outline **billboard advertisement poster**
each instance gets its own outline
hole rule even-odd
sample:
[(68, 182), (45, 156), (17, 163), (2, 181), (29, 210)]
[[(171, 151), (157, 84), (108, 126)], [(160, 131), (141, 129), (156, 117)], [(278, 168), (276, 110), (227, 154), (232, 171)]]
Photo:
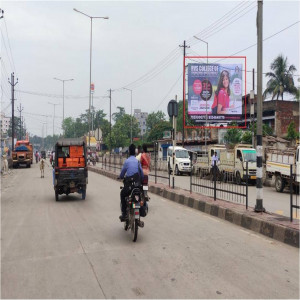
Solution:
[(242, 64), (225, 64), (207, 63), (188, 63), (188, 116), (195, 124), (205, 122), (207, 117), (208, 122), (237, 121), (242, 119), (242, 111), (243, 105), (242, 101), (243, 89)]

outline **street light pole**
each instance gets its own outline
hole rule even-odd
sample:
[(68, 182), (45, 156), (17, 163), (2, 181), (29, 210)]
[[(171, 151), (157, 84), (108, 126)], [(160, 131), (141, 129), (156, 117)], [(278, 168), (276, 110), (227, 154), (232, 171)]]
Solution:
[[(205, 133), (205, 154), (207, 151), (207, 143), (206, 139), (207, 135), (207, 127), (206, 129), (207, 125), (207, 100), (208, 100), (207, 98), (208, 94), (207, 90), (208, 82), (208, 72), (207, 70), (206, 86), (206, 116)], [(193, 37), (200, 41), (201, 41), (206, 44), (207, 48), (207, 68), (208, 66), (208, 43), (205, 41), (201, 39), (196, 36)]]
[(53, 105), (54, 109), (53, 122), (53, 138), (54, 136), (54, 127), (55, 113), (55, 106), (60, 105), (58, 104), (53, 103), (49, 102), (48, 102), (48, 104)]
[(89, 110), (88, 114), (89, 132), (88, 134), (89, 138), (89, 148), (90, 146), (90, 141), (91, 117), (90, 118), (91, 112), (91, 79), (92, 69), (91, 71), (92, 63), (92, 22), (94, 18), (103, 19), (109, 19), (109, 17), (93, 17), (86, 14), (74, 8), (73, 10), (86, 16), (90, 18), (91, 23), (90, 40), (90, 74), (89, 91)]
[[(63, 84), (63, 125), (64, 123), (64, 83), (67, 81), (72, 81), (75, 79), (67, 79), (63, 80), (65, 79), (53, 78), (55, 80), (61, 81)], [(65, 132), (64, 133), (64, 128), (63, 131), (63, 136)]]
[(131, 114), (130, 112), (131, 120), (131, 140), (130, 138), (131, 141), (131, 145), (133, 141), (132, 132), (132, 92), (134, 92), (130, 89), (124, 87), (123, 89), (127, 90), (131, 92)]

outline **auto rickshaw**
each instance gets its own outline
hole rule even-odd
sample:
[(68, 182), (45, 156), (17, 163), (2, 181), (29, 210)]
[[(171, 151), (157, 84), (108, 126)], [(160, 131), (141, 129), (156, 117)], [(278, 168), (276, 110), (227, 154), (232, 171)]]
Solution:
[(56, 201), (60, 200), (59, 199), (59, 195), (64, 194), (68, 195), (68, 194), (76, 192), (80, 194), (82, 199), (84, 200), (86, 196), (86, 189), (88, 181), (88, 171), (86, 159), (86, 144), (84, 139), (76, 138), (62, 138), (57, 141), (55, 148), (55, 164), (53, 172), (55, 196)]

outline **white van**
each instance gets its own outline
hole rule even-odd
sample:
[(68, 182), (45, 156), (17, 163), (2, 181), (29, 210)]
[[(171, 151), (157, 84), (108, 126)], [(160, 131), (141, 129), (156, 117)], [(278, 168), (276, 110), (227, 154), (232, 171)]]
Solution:
[[(191, 162), (188, 150), (182, 147), (176, 146), (174, 148), (175, 154), (175, 158), (174, 162), (175, 168), (175, 175), (179, 175), (182, 173), (186, 173), (190, 174), (192, 169)], [(168, 149), (167, 154), (168, 170), (170, 174), (173, 170), (173, 161), (172, 156), (173, 150), (173, 146), (169, 146)]]

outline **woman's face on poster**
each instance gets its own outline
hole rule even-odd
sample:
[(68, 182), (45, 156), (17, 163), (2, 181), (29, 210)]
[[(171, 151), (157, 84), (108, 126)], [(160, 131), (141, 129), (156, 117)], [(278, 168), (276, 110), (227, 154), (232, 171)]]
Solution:
[(229, 84), (229, 79), (227, 75), (224, 75), (223, 80), (223, 86), (224, 88), (228, 88)]

